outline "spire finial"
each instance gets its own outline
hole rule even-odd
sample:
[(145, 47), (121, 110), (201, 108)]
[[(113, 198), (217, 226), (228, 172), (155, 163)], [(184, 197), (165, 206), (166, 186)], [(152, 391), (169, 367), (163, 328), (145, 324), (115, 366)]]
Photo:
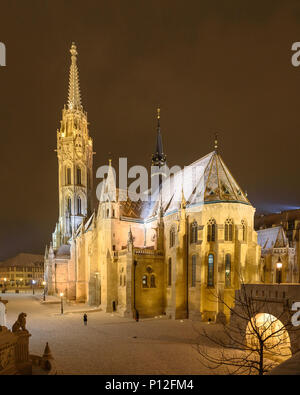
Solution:
[(160, 106), (158, 106), (157, 111), (157, 128), (159, 132), (160, 130)]
[(218, 133), (215, 133), (214, 142), (214, 149), (217, 153), (218, 149)]
[(71, 62), (69, 80), (69, 85), (68, 104), (68, 108), (72, 110), (73, 109), (82, 109), (79, 83), (79, 79), (77, 63), (77, 54), (78, 56), (77, 48), (74, 42), (73, 42), (71, 46), (70, 52), (71, 54)]
[(77, 48), (74, 42), (73, 41), (71, 47), (70, 51), (71, 55), (75, 57), (78, 55)]

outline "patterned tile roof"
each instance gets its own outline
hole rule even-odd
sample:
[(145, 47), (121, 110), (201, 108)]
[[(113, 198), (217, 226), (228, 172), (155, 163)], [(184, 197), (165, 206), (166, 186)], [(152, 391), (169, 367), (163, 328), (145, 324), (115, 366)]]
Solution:
[(285, 247), (288, 243), (285, 233), (281, 225), (276, 227), (268, 228), (267, 229), (259, 230), (257, 232), (258, 243), (261, 247), (264, 250), (268, 250), (274, 248), (280, 248)]

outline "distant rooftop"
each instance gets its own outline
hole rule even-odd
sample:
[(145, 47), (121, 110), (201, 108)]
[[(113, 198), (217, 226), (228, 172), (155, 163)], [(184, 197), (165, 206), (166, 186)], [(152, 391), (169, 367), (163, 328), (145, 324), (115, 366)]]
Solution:
[(8, 259), (4, 261), (0, 262), (0, 267), (27, 267), (38, 266), (43, 265), (44, 260), (44, 256), (42, 255), (26, 253), (20, 253), (14, 257)]

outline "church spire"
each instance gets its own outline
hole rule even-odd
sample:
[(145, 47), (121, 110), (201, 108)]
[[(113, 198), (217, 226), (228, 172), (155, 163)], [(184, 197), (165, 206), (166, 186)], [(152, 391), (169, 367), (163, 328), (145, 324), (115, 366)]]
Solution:
[(69, 83), (68, 104), (68, 108), (71, 110), (75, 109), (76, 110), (82, 110), (81, 99), (79, 83), (79, 79), (77, 63), (77, 56), (78, 54), (76, 46), (74, 42), (73, 42), (70, 50), (71, 56), (71, 62), (69, 78)]
[(166, 156), (163, 152), (163, 148), (161, 132), (160, 127), (160, 109), (158, 106), (157, 111), (157, 130), (156, 147), (156, 151), (152, 156), (152, 166), (162, 166), (165, 164), (166, 160)]

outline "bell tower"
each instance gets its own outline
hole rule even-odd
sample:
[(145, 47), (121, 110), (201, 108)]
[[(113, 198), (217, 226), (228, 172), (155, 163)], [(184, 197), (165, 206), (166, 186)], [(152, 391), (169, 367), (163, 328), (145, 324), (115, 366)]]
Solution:
[(92, 173), (93, 157), (93, 142), (89, 134), (88, 128), (87, 113), (82, 109), (77, 62), (78, 51), (75, 44), (73, 42), (70, 50), (71, 56), (71, 61), (69, 77), (69, 89), (67, 106), (65, 105), (62, 112), (62, 118), (60, 128), (57, 132), (57, 146), (59, 190), (59, 217), (53, 237), (53, 246), (56, 250), (61, 244), (65, 244), (85, 218), (91, 214)]

